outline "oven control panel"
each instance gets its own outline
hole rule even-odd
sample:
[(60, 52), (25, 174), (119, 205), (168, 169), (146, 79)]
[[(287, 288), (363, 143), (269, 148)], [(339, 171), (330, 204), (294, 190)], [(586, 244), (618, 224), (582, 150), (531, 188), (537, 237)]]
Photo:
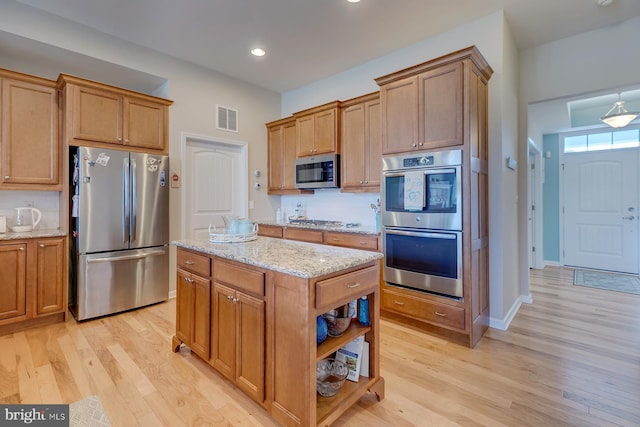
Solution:
[(407, 158), (403, 159), (403, 167), (406, 168), (420, 166), (430, 166), (434, 165), (434, 156), (430, 155), (431, 156), (426, 156)]

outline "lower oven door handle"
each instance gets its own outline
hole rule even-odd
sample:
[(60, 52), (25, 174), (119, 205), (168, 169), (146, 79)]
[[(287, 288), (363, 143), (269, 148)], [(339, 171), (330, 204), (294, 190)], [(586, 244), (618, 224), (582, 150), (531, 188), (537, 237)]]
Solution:
[(386, 229), (385, 232), (387, 234), (418, 237), (444, 239), (453, 240), (457, 238), (456, 234), (440, 233), (417, 232), (398, 230), (394, 230)]

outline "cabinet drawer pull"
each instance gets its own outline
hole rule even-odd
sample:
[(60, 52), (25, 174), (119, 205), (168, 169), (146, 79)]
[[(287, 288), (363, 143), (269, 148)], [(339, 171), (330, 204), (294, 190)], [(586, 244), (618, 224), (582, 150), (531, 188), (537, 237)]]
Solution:
[(187, 260), (186, 259), (185, 264), (189, 265), (193, 265), (195, 262), (191, 260)]
[(333, 240), (332, 241), (336, 242), (340, 242), (340, 239), (336, 237), (335, 237), (331, 239)]
[(394, 304), (401, 306), (404, 306), (405, 304), (404, 302), (396, 301), (394, 301)]
[(355, 288), (361, 286), (361, 283), (360, 282), (357, 282), (347, 285), (347, 288), (351, 288), (349, 289)]
[(192, 279), (188, 277), (184, 277), (185, 282), (189, 283), (193, 283), (193, 279)]
[(435, 311), (435, 315), (439, 316), (440, 317), (446, 317), (447, 315), (446, 313), (442, 313), (438, 311)]
[(10, 176), (6, 175), (5, 177), (4, 175), (4, 179), (8, 179), (6, 180), (10, 179)]

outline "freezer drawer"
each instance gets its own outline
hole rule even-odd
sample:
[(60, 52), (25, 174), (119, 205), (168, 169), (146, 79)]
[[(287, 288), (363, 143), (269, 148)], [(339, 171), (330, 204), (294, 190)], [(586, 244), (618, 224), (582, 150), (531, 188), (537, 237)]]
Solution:
[(76, 297), (69, 309), (79, 321), (119, 312), (163, 301), (168, 298), (169, 284), (169, 246), (160, 247), (85, 255), (79, 255), (78, 262)]

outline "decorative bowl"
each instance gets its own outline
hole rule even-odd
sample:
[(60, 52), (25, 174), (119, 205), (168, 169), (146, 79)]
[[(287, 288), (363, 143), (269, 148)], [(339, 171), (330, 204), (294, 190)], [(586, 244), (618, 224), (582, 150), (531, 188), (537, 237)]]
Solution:
[(345, 311), (347, 315), (346, 317), (343, 317), (345, 313), (340, 313), (339, 310), (331, 310), (328, 312), (323, 314), (322, 316), (326, 321), (328, 328), (328, 335), (334, 337), (338, 337), (342, 335), (351, 323), (352, 317), (349, 313)]
[(327, 358), (317, 362), (316, 373), (316, 386), (318, 394), (324, 397), (331, 397), (338, 393), (344, 384), (349, 372), (349, 370), (346, 364), (333, 358)]
[(326, 340), (328, 333), (328, 326), (326, 320), (321, 316), (317, 316), (316, 322), (317, 340), (317, 345), (319, 345)]

